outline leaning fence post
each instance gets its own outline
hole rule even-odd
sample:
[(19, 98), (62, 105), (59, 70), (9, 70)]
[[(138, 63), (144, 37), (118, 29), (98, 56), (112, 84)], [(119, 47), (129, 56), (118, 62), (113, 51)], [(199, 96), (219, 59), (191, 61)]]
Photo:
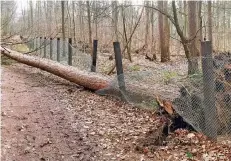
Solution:
[(68, 38), (68, 65), (71, 65), (72, 67), (72, 38)]
[(93, 50), (92, 59), (91, 72), (96, 72), (96, 66), (97, 54), (97, 50), (98, 40), (94, 40), (93, 43)]
[(117, 78), (119, 87), (122, 92), (125, 92), (125, 83), (123, 71), (122, 58), (120, 44), (119, 42), (113, 42), (115, 56), (115, 60), (117, 72)]
[(57, 41), (57, 61), (60, 62), (60, 38), (58, 36)]
[(39, 48), (40, 52), (40, 56), (42, 56), (42, 37), (40, 37)]
[(205, 132), (207, 136), (215, 140), (217, 139), (217, 124), (218, 126), (217, 117), (217, 112), (215, 102), (214, 83), (214, 75), (213, 66), (212, 49), (212, 45), (211, 41), (204, 41), (206, 42), (201, 42), (202, 60), (203, 81), (204, 93), (204, 107), (205, 127)]
[(46, 37), (44, 37), (44, 56), (46, 59)]
[(53, 57), (53, 40), (52, 42), (53, 38), (50, 38), (50, 58), (52, 61)]

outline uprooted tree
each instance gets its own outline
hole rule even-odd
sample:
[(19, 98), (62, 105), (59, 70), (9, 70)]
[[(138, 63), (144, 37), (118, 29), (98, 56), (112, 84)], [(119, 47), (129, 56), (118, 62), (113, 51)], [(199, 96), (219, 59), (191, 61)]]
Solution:
[[(76, 68), (70, 66), (66, 66), (54, 61), (48, 59), (35, 57), (36, 56), (31, 56), (23, 54), (20, 53), (3, 47), (0, 47), (1, 54), (6, 56), (12, 59), (27, 65), (41, 69), (48, 72), (65, 79), (69, 81), (77, 84), (93, 91), (97, 91), (104, 90), (105, 94), (109, 93), (110, 94), (113, 92), (115, 96), (121, 96), (121, 91), (114, 89), (111, 90), (110, 85), (111, 80), (108, 78), (98, 73), (83, 71), (80, 70)], [(155, 97), (157, 98), (146, 96), (150, 99), (156, 99), (157, 102), (160, 108), (160, 111), (165, 111), (163, 112), (167, 115), (164, 115), (166, 121), (170, 119), (174, 123), (171, 123), (172, 129), (173, 130), (175, 130), (176, 126), (178, 128), (179, 126), (175, 124), (184, 125), (185, 129), (187, 127), (191, 127), (191, 125), (185, 122), (180, 115), (177, 114), (173, 107), (172, 103), (168, 100), (164, 100), (158, 97)], [(137, 89), (136, 87), (128, 86), (128, 88), (126, 91), (126, 95), (128, 95), (136, 98), (140, 98), (142, 96), (137, 93)], [(161, 131), (161, 133), (166, 133), (166, 128), (171, 124), (166, 122), (161, 126), (166, 126), (165, 131)]]

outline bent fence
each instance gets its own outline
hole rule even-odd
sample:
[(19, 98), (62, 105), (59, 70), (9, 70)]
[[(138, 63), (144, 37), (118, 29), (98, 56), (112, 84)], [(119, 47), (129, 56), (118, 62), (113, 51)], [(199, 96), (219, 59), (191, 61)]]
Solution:
[[(117, 68), (117, 74), (108, 89), (97, 91), (100, 94), (115, 95), (113, 88), (121, 91), (121, 96), (128, 102), (141, 107), (147, 107), (155, 109), (157, 105), (155, 98), (159, 96), (165, 99), (171, 100), (176, 111), (198, 131), (201, 131), (211, 138), (216, 139), (220, 136), (231, 137), (231, 131), (231, 53), (227, 52), (219, 53), (212, 53), (212, 47), (210, 41), (201, 42), (201, 49), (202, 53), (201, 57), (193, 58), (198, 60), (199, 66), (199, 70), (197, 74), (187, 76), (187, 67), (188, 63), (185, 58), (169, 63), (163, 64), (156, 62), (151, 62), (147, 60), (141, 61), (140, 56), (134, 56), (136, 57), (133, 63), (126, 63), (123, 69), (120, 46), (118, 42), (114, 43), (115, 62), (107, 58), (110, 54), (97, 52), (98, 41), (94, 40), (91, 54), (86, 51), (91, 47), (81, 42), (73, 45), (71, 38), (64, 40), (57, 38), (49, 38), (37, 37), (29, 42), (30, 49), (31, 51), (35, 50), (38, 56), (54, 60), (66, 65), (71, 65), (80, 69), (95, 72), (105, 73), (105, 68), (109, 68), (115, 63)], [(132, 94), (126, 91), (131, 91), (131, 90), (136, 92), (138, 94)], [(122, 60), (126, 62), (128, 60), (124, 59)]]

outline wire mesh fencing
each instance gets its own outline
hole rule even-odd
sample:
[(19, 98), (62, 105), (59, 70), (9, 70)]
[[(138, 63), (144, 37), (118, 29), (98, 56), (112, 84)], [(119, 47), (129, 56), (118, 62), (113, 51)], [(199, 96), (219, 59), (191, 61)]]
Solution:
[[(201, 57), (195, 57), (192, 61), (197, 62), (198, 68), (196, 73), (188, 76), (188, 60), (184, 58), (168, 63), (151, 62), (147, 60), (141, 61), (141, 57), (135, 58), (134, 63), (128, 63), (123, 58), (124, 72), (110, 76), (110, 84), (107, 88), (96, 91), (98, 93), (104, 95), (111, 95), (119, 97), (136, 106), (147, 108), (157, 109), (158, 103), (156, 99), (158, 97), (164, 100), (169, 100), (177, 113), (196, 130), (204, 133), (212, 138), (216, 138), (219, 136), (231, 136), (231, 89), (230, 85), (231, 81), (231, 53), (227, 52), (218, 53), (214, 53), (212, 58), (212, 51), (208, 44), (205, 44), (206, 49)], [(92, 58), (91, 53), (87, 53), (87, 48), (90, 47), (80, 41), (75, 45), (68, 43), (68, 38), (64, 41), (60, 39), (55, 38), (51, 40), (47, 39), (45, 42), (43, 38), (38, 38), (33, 40), (35, 45), (34, 48), (40, 48), (37, 52), (38, 56), (48, 58), (68, 66), (68, 53), (71, 47), (72, 55), (72, 66), (84, 71), (91, 71), (92, 65)], [(106, 65), (110, 66), (116, 61), (110, 61), (107, 54), (99, 53), (97, 56), (97, 61), (96, 72), (100, 73), (105, 75), (104, 68)], [(125, 88), (121, 88), (117, 81), (123, 79), (125, 83)]]

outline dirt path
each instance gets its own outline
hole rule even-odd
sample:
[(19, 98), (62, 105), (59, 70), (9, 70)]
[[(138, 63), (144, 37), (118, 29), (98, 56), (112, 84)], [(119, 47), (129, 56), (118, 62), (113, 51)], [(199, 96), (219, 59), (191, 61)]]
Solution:
[(37, 69), (20, 64), (16, 64), (8, 66), (1, 66), (2, 75), (1, 80), (2, 97), (1, 110), (1, 161), (8, 161), (93, 161), (91, 160), (100, 161), (118, 160), (133, 161), (146, 161), (153, 160), (157, 161), (168, 160), (174, 161), (183, 160), (202, 160), (206, 160), (212, 157), (222, 161), (221, 156), (225, 160), (231, 160), (230, 142), (225, 142), (221, 144), (213, 143), (211, 141), (204, 139), (203, 135), (194, 133), (188, 133), (183, 130), (175, 133), (169, 136), (167, 146), (155, 146), (155, 139), (158, 133), (160, 123), (155, 115), (150, 111), (133, 107), (111, 98), (102, 97), (81, 88), (62, 79)]
[(78, 160), (138, 160), (144, 156), (141, 154), (133, 153), (135, 141), (139, 135), (143, 135), (153, 123), (152, 113), (136, 109), (115, 100), (105, 98), (96, 95), (87, 91), (83, 91), (82, 88), (67, 82), (59, 78), (34, 68), (19, 64), (1, 67), (2, 73), (1, 81), (2, 83), (2, 125), (1, 129), (2, 133), (2, 144), (1, 157), (2, 161), (20, 161), (45, 160), (54, 161), (63, 160), (67, 161)]

